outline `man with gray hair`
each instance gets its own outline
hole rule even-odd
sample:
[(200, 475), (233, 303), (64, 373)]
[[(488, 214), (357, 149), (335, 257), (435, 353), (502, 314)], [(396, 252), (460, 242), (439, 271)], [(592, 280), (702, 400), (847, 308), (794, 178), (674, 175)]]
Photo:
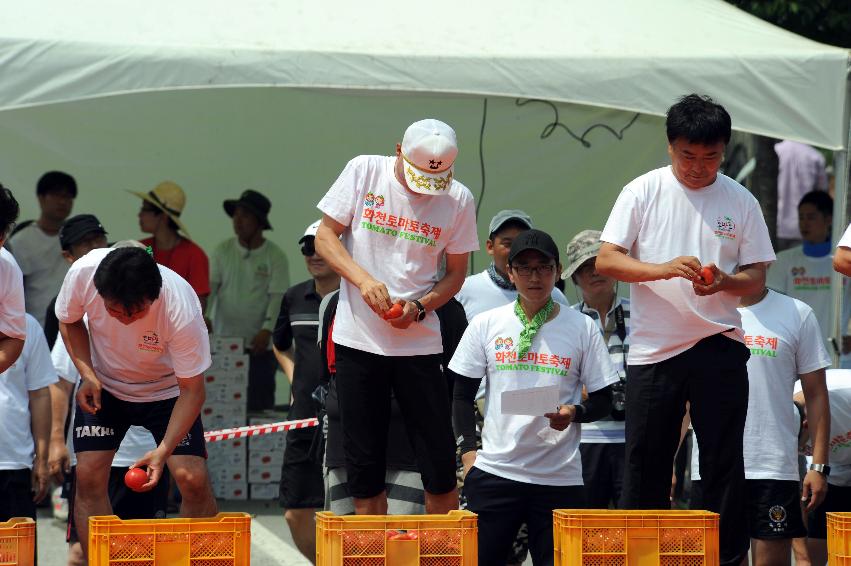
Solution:
[(596, 271), (596, 259), (601, 246), (600, 237), (602, 232), (595, 230), (582, 230), (567, 244), (566, 267), (561, 276), (565, 280), (571, 280), (581, 292), (581, 299), (573, 308), (589, 316), (601, 332), (613, 366), (621, 380), (612, 386), (613, 400), (611, 414), (595, 422), (583, 423), (580, 449), (587, 504), (589, 508), (608, 508), (610, 504), (616, 507), (620, 498), (624, 472), (626, 355), (628, 350), (629, 318), (630, 314), (629, 299), (617, 296), (617, 281)]

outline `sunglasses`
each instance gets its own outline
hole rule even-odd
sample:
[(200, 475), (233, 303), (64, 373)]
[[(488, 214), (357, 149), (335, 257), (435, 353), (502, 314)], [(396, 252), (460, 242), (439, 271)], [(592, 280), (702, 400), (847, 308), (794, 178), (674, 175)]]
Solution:
[(314, 243), (311, 239), (310, 241), (305, 241), (302, 245), (300, 249), (301, 253), (306, 257), (310, 257), (315, 255), (316, 251)]

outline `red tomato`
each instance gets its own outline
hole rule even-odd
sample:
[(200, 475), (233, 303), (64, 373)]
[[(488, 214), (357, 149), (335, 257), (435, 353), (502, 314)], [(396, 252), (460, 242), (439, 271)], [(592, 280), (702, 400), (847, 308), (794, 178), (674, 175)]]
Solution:
[(386, 537), (389, 541), (394, 539), (392, 538), (400, 533), (396, 530), (387, 530), (386, 533)]
[(396, 534), (390, 537), (389, 540), (393, 541), (402, 540), (409, 540), (407, 534), (405, 533), (396, 533)]
[(403, 312), (403, 306), (399, 303), (395, 303), (384, 315), (384, 319), (388, 320), (398, 318), (402, 316)]
[(409, 530), (406, 535), (407, 535), (408, 540), (417, 540), (419, 537), (418, 532), (415, 530)]
[(124, 479), (126, 486), (137, 493), (143, 485), (148, 482), (148, 477), (146, 471), (141, 468), (131, 468), (126, 473)]
[(703, 281), (705, 285), (711, 285), (714, 281), (714, 274), (711, 268), (705, 266), (700, 269), (700, 276)]

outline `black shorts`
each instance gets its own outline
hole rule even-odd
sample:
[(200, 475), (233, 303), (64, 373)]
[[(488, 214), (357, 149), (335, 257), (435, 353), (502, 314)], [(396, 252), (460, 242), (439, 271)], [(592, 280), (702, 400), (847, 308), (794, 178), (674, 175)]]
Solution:
[[(101, 392), (101, 409), (95, 414), (86, 413), (77, 405), (74, 423), (73, 439), (75, 452), (117, 450), (130, 426), (141, 426), (150, 431), (157, 445), (163, 440), (177, 397), (160, 401), (146, 402), (131, 402), (118, 399), (103, 388)], [(188, 455), (207, 458), (206, 445), (201, 418), (199, 413), (186, 436), (173, 451), (173, 455)]]
[(349, 490), (354, 498), (367, 498), (375, 496), (385, 490), (386, 452), (390, 412), (391, 389), (397, 400), (416, 458), (426, 492), (434, 494), (448, 493), (455, 488), (455, 442), (451, 424), (450, 406), (446, 380), (442, 372), (440, 354), (415, 356), (384, 356), (336, 345), (336, 377)]
[(19, 469), (17, 470), (0, 470), (0, 522), (4, 522), (14, 517), (29, 517), (36, 520), (36, 506), (33, 500), (33, 494), (31, 480), (31, 469)]
[[(112, 507), (113, 513), (122, 519), (158, 519), (165, 518), (168, 498), (169, 484), (169, 472), (167, 467), (163, 470), (163, 474), (159, 482), (151, 491), (142, 493), (133, 492), (124, 484), (124, 476), (129, 468), (121, 467), (111, 467), (108, 485), (108, 496)], [(66, 542), (73, 544), (79, 541), (74, 520), (74, 509), (76, 482), (76, 467), (72, 467), (69, 480), (70, 484), (68, 501), (69, 507), (68, 526), (66, 534)]]
[(281, 507), (288, 509), (324, 509), (324, 484), (322, 466), (314, 451), (310, 451), (316, 435), (315, 427), (305, 429), (295, 429), (287, 432), (286, 446), (279, 491), (279, 499)]
[[(808, 536), (804, 525), (800, 501), (801, 489), (798, 481), (790, 480), (746, 480), (747, 492), (746, 510), (749, 536), (754, 539), (765, 540), (783, 540)], [(693, 481), (692, 486), (692, 508), (702, 507), (702, 481)]]
[(851, 511), (851, 486), (838, 486), (828, 483), (827, 495), (821, 505), (808, 514), (808, 523), (809, 537), (817, 539), (827, 539), (826, 517), (826, 513), (831, 512), (847, 512)]

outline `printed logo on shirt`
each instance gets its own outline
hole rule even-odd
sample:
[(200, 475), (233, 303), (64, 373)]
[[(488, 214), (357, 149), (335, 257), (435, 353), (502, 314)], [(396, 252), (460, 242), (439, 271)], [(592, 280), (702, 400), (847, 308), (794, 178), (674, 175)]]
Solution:
[(270, 270), (267, 264), (258, 265), (256, 270), (255, 275), (260, 278), (267, 278), (270, 274)]
[(151, 352), (162, 353), (164, 350), (160, 342), (159, 334), (154, 331), (150, 330), (145, 332), (137, 346), (138, 350), (142, 351)]
[(832, 453), (835, 453), (842, 449), (851, 448), (851, 430), (846, 433), (835, 436), (831, 439), (829, 444), (829, 448)]
[(787, 526), (786, 521), (787, 517), (787, 513), (784, 507), (780, 505), (775, 505), (770, 508), (768, 512), (771, 530), (775, 532), (781, 532), (785, 531)]
[(75, 427), (75, 438), (92, 437), (99, 437), (114, 436), (114, 429), (108, 427), (98, 426), (91, 426), (88, 425), (82, 426)]
[(716, 218), (716, 228), (714, 232), (716, 237), (728, 239), (732, 240), (736, 239), (735, 231), (736, 229), (736, 222), (729, 216), (725, 216)]
[(572, 362), (571, 357), (562, 357), (556, 354), (530, 351), (520, 357), (515, 350), (504, 350), (495, 352), (496, 371), (515, 371), (538, 372), (563, 376), (567, 376)]
[(384, 206), (385, 202), (385, 197), (382, 195), (376, 195), (372, 192), (368, 192), (365, 196), (364, 203), (365, 207), (372, 207), (379, 208)]
[(806, 276), (806, 267), (792, 267), (790, 271), (792, 276), (792, 283), (795, 291), (809, 291), (830, 290), (830, 276), (814, 277), (810, 277)]
[(499, 336), (495, 341), (495, 350), (499, 351), (504, 349), (505, 350), (513, 350), (513, 339), (510, 337), (503, 338)]
[(751, 355), (776, 358), (779, 341), (777, 337), (770, 337), (759, 335), (745, 335), (745, 345), (750, 349)]

